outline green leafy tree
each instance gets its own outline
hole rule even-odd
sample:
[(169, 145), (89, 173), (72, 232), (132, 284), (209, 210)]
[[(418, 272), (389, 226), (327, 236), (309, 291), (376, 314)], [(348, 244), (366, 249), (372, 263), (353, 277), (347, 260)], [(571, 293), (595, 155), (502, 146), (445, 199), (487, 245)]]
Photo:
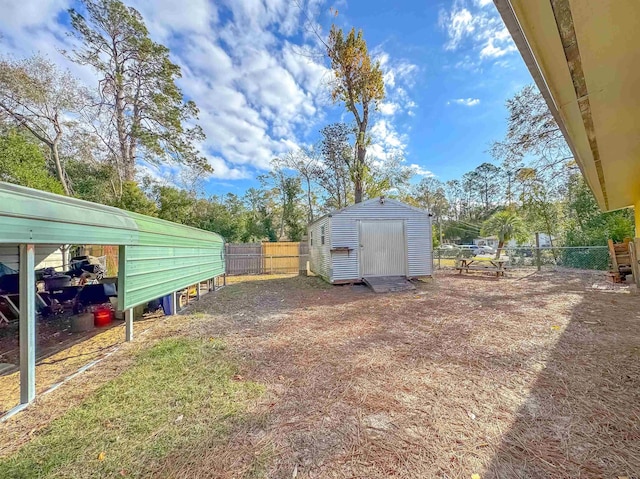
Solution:
[(19, 133), (14, 130), (10, 130), (0, 136), (0, 181), (3, 181), (41, 190), (60, 194), (64, 194), (64, 187), (48, 170), (45, 157), (39, 147), (25, 135)]
[(498, 237), (498, 249), (496, 255), (497, 259), (500, 257), (501, 251), (505, 244), (512, 239), (521, 240), (525, 240), (527, 236), (527, 229), (523, 220), (513, 209), (506, 209), (495, 213), (484, 222), (480, 233), (485, 236), (494, 235)]
[(414, 170), (406, 166), (404, 158), (400, 155), (389, 155), (385, 161), (376, 163), (371, 162), (365, 173), (363, 182), (364, 192), (364, 197), (368, 199), (382, 196), (386, 196), (400, 198), (403, 192), (409, 189), (409, 180), (415, 175)]
[(282, 213), (286, 234), (290, 241), (300, 241), (306, 230), (303, 211), (299, 205), (299, 201), (302, 191), (300, 183), (300, 178), (296, 177), (289, 177), (284, 179), (282, 186), (284, 200)]
[(445, 192), (445, 186), (441, 181), (434, 177), (424, 177), (412, 190), (412, 195), (416, 205), (428, 211), (433, 215), (435, 222), (441, 221), (448, 210), (448, 203)]
[(117, 207), (125, 210), (150, 216), (157, 216), (158, 212), (157, 206), (155, 202), (149, 198), (136, 182), (132, 181), (123, 182), (122, 195), (112, 204)]
[(67, 158), (65, 162), (66, 173), (73, 188), (74, 196), (78, 198), (93, 202), (110, 204), (116, 199), (113, 188), (114, 180), (116, 180), (114, 171), (111, 165), (106, 163), (79, 160), (75, 158)]
[(347, 206), (353, 198), (353, 188), (350, 173), (350, 169), (354, 156), (353, 148), (350, 143), (350, 139), (353, 134), (352, 128), (344, 123), (333, 123), (320, 129), (321, 139), (317, 149), (319, 153), (318, 185), (324, 190), (322, 196), (326, 196), (325, 205), (325, 210), (341, 209)]
[(569, 200), (567, 207), (568, 224), (565, 236), (565, 245), (570, 246), (603, 246), (607, 244), (607, 240), (611, 239), (615, 242), (621, 242), (626, 238), (634, 238), (634, 220), (632, 211), (628, 209), (605, 213), (601, 212), (593, 195), (580, 173), (576, 173), (569, 178), (568, 194)]
[(354, 199), (356, 204), (362, 201), (364, 192), (363, 184), (368, 167), (366, 156), (368, 140), (367, 134), (370, 118), (370, 107), (375, 107), (385, 96), (383, 76), (379, 62), (373, 62), (370, 56), (361, 30), (357, 32), (354, 28), (345, 36), (341, 28), (332, 25), (326, 45), (328, 55), (334, 75), (334, 81), (332, 89), (332, 97), (334, 101), (342, 101), (345, 105), (347, 110), (353, 114), (356, 125), (356, 131), (355, 156), (347, 164), (354, 187)]
[(263, 188), (268, 188), (270, 195), (277, 199), (277, 209), (279, 213), (279, 226), (278, 239), (282, 239), (287, 238), (292, 241), (298, 241), (304, 231), (306, 222), (304, 216), (304, 211), (300, 206), (303, 193), (300, 177), (293, 175), (291, 170), (287, 169), (279, 159), (272, 160), (272, 170), (267, 174), (259, 177)]
[(93, 123), (101, 122), (97, 132), (110, 153), (110, 158), (123, 181), (134, 181), (136, 164), (140, 159), (152, 164), (165, 162), (182, 163), (210, 170), (210, 166), (200, 155), (195, 145), (205, 137), (199, 126), (186, 127), (197, 118), (198, 110), (192, 101), (185, 101), (176, 81), (181, 75), (180, 67), (170, 60), (169, 51), (166, 47), (151, 40), (142, 17), (138, 11), (124, 5), (120, 0), (81, 0), (86, 12), (86, 17), (73, 8), (69, 10), (72, 34), (81, 43), (68, 57), (81, 64), (92, 66), (100, 77), (96, 102), (98, 106)]
[(158, 206), (158, 216), (159, 218), (190, 226), (197, 226), (198, 220), (196, 212), (197, 204), (197, 199), (187, 191), (168, 186), (155, 186), (153, 190)]
[(50, 61), (37, 55), (20, 61), (0, 60), (0, 111), (18, 128), (26, 130), (48, 148), (51, 163), (55, 169), (60, 184), (68, 196), (71, 192), (60, 151), (65, 132), (73, 122), (63, 120), (66, 115), (77, 113), (83, 105), (84, 91), (78, 84), (68, 71), (61, 71)]
[(244, 203), (247, 209), (247, 219), (245, 229), (242, 238), (242, 242), (250, 242), (266, 240), (271, 241), (277, 241), (277, 233), (274, 224), (272, 206), (269, 192), (265, 191), (264, 189), (250, 188), (246, 192), (243, 198)]

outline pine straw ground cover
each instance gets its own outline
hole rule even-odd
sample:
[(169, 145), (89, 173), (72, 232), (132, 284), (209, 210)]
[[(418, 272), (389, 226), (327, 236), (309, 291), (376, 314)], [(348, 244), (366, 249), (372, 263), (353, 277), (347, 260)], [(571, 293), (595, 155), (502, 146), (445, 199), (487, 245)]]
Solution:
[[(183, 395), (175, 387), (164, 398), (181, 397), (190, 413), (181, 441), (161, 440), (175, 425), (175, 414), (151, 415), (150, 424), (127, 429), (113, 439), (112, 449), (118, 448), (121, 440), (136, 445), (136, 454), (120, 454), (119, 465), (129, 477), (145, 477), (150, 471), (161, 477), (381, 478), (386, 477), (447, 478), (537, 478), (638, 477), (640, 466), (640, 297), (617, 287), (607, 287), (600, 276), (565, 273), (513, 274), (506, 278), (444, 274), (408, 293), (375, 295), (362, 287), (331, 287), (314, 278), (289, 278), (235, 284), (192, 305), (190, 317), (171, 318), (161, 333), (198, 346), (191, 359), (213, 357), (197, 351), (209, 344), (225, 344), (226, 350), (213, 352), (216, 359), (206, 371), (239, 389), (232, 414), (224, 415), (203, 394)], [(150, 336), (97, 365), (92, 382), (85, 377), (60, 389), (14, 420), (0, 426), (0, 451), (6, 464), (65, 456), (66, 444), (50, 439), (59, 422), (77, 428), (77, 402), (89, 408), (104, 392), (79, 394), (77, 385), (92, 389), (100, 371), (113, 378), (103, 387), (113, 392), (113, 408), (125, 403), (122, 391), (137, 394), (130, 375), (147, 349), (168, 341)], [(106, 451), (105, 461), (91, 460), (70, 475), (60, 462), (45, 477), (109, 477), (101, 467), (112, 452)], [(105, 441), (96, 427), (105, 421), (98, 409), (94, 417), (83, 417), (101, 445)], [(166, 384), (179, 384), (191, 369), (180, 363)], [(44, 411), (59, 419), (46, 428)], [(72, 399), (62, 408), (58, 402), (70, 394)], [(209, 382), (206, 373), (195, 382)]]

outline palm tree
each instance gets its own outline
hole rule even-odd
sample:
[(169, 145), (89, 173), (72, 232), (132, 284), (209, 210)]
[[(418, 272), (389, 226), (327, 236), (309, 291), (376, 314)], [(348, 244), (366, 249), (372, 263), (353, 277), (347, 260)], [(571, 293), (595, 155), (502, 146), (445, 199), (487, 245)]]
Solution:
[(481, 233), (485, 236), (494, 235), (498, 237), (498, 246), (496, 258), (500, 257), (501, 251), (505, 243), (512, 239), (522, 239), (526, 237), (527, 233), (526, 225), (520, 216), (513, 209), (507, 209), (495, 213), (484, 222), (482, 226)]

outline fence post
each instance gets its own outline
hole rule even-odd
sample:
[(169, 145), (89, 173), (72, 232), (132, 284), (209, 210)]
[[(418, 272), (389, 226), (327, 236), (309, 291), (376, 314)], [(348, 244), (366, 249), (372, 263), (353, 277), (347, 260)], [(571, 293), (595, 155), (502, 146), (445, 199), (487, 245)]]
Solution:
[(536, 232), (535, 236), (536, 240), (536, 255), (537, 271), (541, 271), (541, 256), (540, 243), (539, 232)]
[(442, 269), (441, 268), (441, 249), (439, 248), (437, 249), (438, 255), (438, 270)]

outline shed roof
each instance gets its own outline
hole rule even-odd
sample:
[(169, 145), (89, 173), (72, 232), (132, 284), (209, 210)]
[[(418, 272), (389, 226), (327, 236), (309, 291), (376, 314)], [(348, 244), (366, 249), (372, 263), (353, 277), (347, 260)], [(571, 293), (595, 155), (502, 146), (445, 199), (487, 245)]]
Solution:
[(324, 215), (308, 224), (311, 226), (327, 217), (331, 217), (339, 214), (345, 211), (350, 210), (357, 209), (363, 206), (374, 203), (379, 202), (383, 198), (385, 203), (395, 204), (396, 205), (419, 212), (428, 216), (431, 216), (427, 210), (416, 207), (402, 202), (397, 200), (384, 197), (377, 197), (339, 209), (334, 210)]
[(108, 206), (2, 182), (0, 184), (0, 243), (67, 244), (81, 243), (88, 244), (172, 246), (178, 242), (180, 246), (193, 246), (212, 241), (220, 242), (224, 239), (218, 234)]

